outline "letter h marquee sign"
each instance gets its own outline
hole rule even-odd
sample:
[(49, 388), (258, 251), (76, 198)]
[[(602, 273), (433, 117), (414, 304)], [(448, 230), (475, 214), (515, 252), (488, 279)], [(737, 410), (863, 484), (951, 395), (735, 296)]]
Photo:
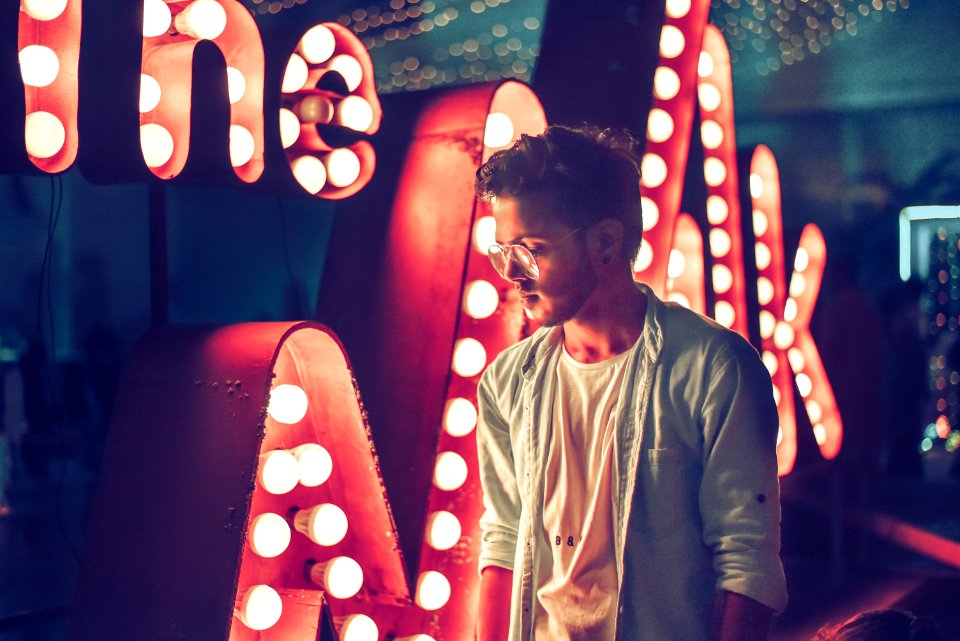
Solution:
[[(426, 424), (437, 446), (416, 571), (408, 576), (360, 394), (345, 349), (331, 330), (314, 322), (262, 323), (203, 329), (159, 328), (140, 341), (122, 379), (87, 541), (71, 635), (76, 641), (125, 638), (312, 641), (334, 635), (349, 641), (472, 639), (476, 622), (478, 519), (482, 510), (474, 438), (477, 378), (495, 354), (523, 336), (526, 322), (512, 287), (498, 280), (483, 252), (493, 240), (493, 219), (472, 194), (472, 174), (485, 158), (523, 133), (541, 132), (547, 122), (532, 90), (516, 82), (443, 92), (419, 116), (393, 203), (383, 272), (381, 321), (401, 328), (402, 342), (383, 350), (381, 363), (413, 368), (417, 375), (389, 374), (396, 382), (397, 414), (405, 413), (404, 398), (421, 395), (439, 408)], [(780, 474), (789, 473), (796, 455), (795, 383), (824, 457), (832, 459), (839, 452), (842, 423), (808, 326), (825, 261), (823, 238), (813, 225), (804, 229), (788, 285), (785, 271), (777, 168), (769, 149), (757, 148), (749, 165), (749, 202), (742, 202), (738, 182), (729, 58), (720, 34), (706, 23), (709, 0), (667, 0), (642, 167), (645, 235), (636, 274), (667, 298), (706, 313), (704, 247), (709, 248), (715, 320), (747, 336), (746, 254), (756, 257), (761, 353), (771, 374), (781, 419)], [(304, 190), (341, 198), (363, 187), (373, 171), (373, 150), (366, 141), (352, 149), (351, 172), (343, 172), (310, 123), (325, 121), (323, 110), (372, 134), (379, 124), (379, 103), (362, 89), (371, 69), (347, 33), (330, 26), (322, 54), (305, 35), (284, 76), (288, 110), (300, 123), (282, 142), (292, 156), (290, 168)], [(691, 141), (694, 107), (700, 110), (709, 228), (705, 243), (696, 222), (678, 209)], [(183, 123), (167, 118), (162, 98), (141, 112), (141, 126), (160, 125), (173, 142), (146, 164), (160, 179), (175, 175), (187, 153), (179, 151)], [(262, 162), (262, 124), (238, 99), (230, 120), (253, 138), (242, 153), (231, 144), (231, 157), (239, 179), (254, 182)], [(164, 95), (179, 86), (150, 61), (165, 46), (191, 47), (185, 17), (182, 29), (145, 36), (144, 61)], [(30, 152), (30, 159), (43, 171), (59, 171), (70, 164), (71, 127), (65, 126), (65, 142), (46, 158)], [(349, 64), (341, 59), (337, 95), (318, 87), (339, 51), (348, 51), (362, 72), (354, 85)], [(373, 113), (362, 118), (340, 106), (355, 89)], [(260, 62), (233, 56), (228, 46), (223, 57), (238, 70)], [(748, 206), (752, 234), (741, 231), (741, 206)], [(193, 0), (196, 6), (231, 7), (226, 0)], [(193, 4), (172, 2), (175, 21)], [(38, 90), (27, 111), (47, 104)], [(232, 25), (212, 38), (227, 37), (243, 29)], [(401, 488), (391, 488), (399, 515)], [(421, 242), (443, 236), (449, 243)], [(264, 88), (247, 82), (254, 95)]]

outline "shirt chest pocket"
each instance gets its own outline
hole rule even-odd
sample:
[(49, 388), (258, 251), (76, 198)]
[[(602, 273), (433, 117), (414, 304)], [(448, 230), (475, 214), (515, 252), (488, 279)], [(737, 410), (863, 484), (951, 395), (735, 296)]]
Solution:
[(643, 450), (640, 465), (640, 470), (633, 509), (636, 524), (642, 531), (661, 536), (675, 532), (675, 528), (682, 523), (691, 521), (691, 510), (696, 510), (696, 499), (694, 465), (687, 452), (679, 448)]

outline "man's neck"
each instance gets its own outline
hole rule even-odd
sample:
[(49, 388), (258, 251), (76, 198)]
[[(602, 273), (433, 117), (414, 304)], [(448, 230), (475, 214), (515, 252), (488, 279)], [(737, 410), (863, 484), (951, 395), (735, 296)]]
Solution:
[(574, 319), (563, 324), (564, 348), (575, 360), (585, 363), (596, 363), (609, 359), (631, 348), (639, 338), (643, 328), (647, 302), (646, 296), (631, 281), (619, 287), (608, 288), (587, 302)]

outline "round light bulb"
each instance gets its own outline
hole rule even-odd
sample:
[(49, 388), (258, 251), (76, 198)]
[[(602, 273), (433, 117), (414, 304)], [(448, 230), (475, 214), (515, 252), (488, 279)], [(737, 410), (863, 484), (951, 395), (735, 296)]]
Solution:
[(45, 87), (53, 83), (59, 72), (59, 61), (55, 52), (48, 47), (40, 45), (28, 45), (19, 51), (19, 60), (22, 79), (25, 85), (36, 87)]
[(495, 112), (488, 114), (484, 131), (484, 146), (496, 149), (504, 147), (513, 141), (515, 130), (512, 120), (507, 114), (499, 112)]
[(761, 310), (759, 317), (760, 333), (762, 338), (767, 339), (773, 335), (776, 327), (776, 319), (772, 312), (768, 310)]
[(345, 54), (340, 54), (331, 59), (328, 68), (340, 74), (343, 78), (349, 91), (351, 92), (358, 88), (361, 82), (363, 75), (362, 67), (358, 60), (352, 56)]
[(766, 214), (762, 211), (758, 209), (754, 209), (752, 213), (752, 219), (754, 232), (757, 237), (762, 236), (768, 231), (768, 220)]
[(736, 319), (736, 314), (733, 305), (727, 301), (718, 301), (715, 306), (715, 320), (721, 325), (728, 328), (732, 327)]
[(769, 247), (765, 244), (761, 242), (755, 243), (755, 252), (757, 267), (761, 270), (767, 269), (771, 263), (772, 257)]
[(800, 273), (796, 272), (791, 276), (790, 284), (788, 289), (789, 295), (796, 298), (802, 295), (806, 287), (806, 278)]
[(160, 83), (152, 76), (145, 74), (141, 74), (139, 105), (139, 112), (145, 113), (153, 110), (158, 105), (162, 95)]
[(256, 516), (251, 522), (249, 529), (250, 533), (249, 539), (252, 550), (258, 555), (265, 558), (273, 558), (279, 556), (288, 548), (291, 538), (290, 528), (285, 519), (277, 514), (268, 512)]
[(725, 265), (717, 264), (713, 266), (712, 274), (713, 278), (713, 285), (715, 293), (720, 294), (724, 294), (729, 291), (733, 283), (733, 278), (731, 270)]
[(308, 398), (304, 390), (300, 386), (289, 384), (280, 384), (271, 389), (267, 410), (268, 415), (277, 422), (287, 424), (295, 424), (302, 420), (307, 413), (308, 405)]
[(800, 393), (801, 397), (806, 398), (812, 391), (812, 382), (808, 375), (801, 372), (796, 374), (795, 378), (798, 390)]
[(140, 131), (141, 148), (145, 163), (149, 168), (158, 168), (167, 163), (173, 155), (174, 147), (174, 141), (168, 130), (161, 125), (155, 123), (141, 124)]
[(294, 517), (294, 528), (309, 538), (316, 544), (327, 547), (340, 543), (346, 535), (348, 530), (348, 520), (342, 509), (333, 503), (323, 503), (308, 509), (297, 510)]
[(282, 107), (279, 111), (279, 122), (281, 143), (283, 148), (288, 149), (299, 139), (301, 124), (297, 116), (290, 110)]
[(451, 451), (445, 451), (438, 455), (435, 467), (433, 482), (436, 487), (446, 491), (452, 491), (461, 487), (466, 480), (468, 473), (468, 467), (466, 462), (463, 457), (456, 453)]
[(726, 220), (729, 214), (729, 207), (724, 198), (718, 195), (712, 195), (707, 197), (707, 216), (708, 222), (712, 225), (720, 225)]
[(714, 84), (707, 82), (700, 82), (698, 88), (698, 97), (700, 105), (705, 111), (712, 112), (719, 108), (722, 98), (720, 91)]
[(723, 129), (719, 123), (713, 120), (704, 120), (701, 125), (701, 140), (706, 149), (715, 150), (722, 144), (724, 137)]
[(805, 271), (809, 265), (809, 254), (805, 248), (801, 247), (797, 249), (794, 264), (794, 269), (799, 272)]
[(494, 216), (481, 216), (474, 225), (472, 237), (474, 248), (484, 256), (488, 255), (488, 250), (491, 245), (495, 244), (496, 222)]
[(655, 108), (650, 110), (648, 118), (647, 137), (654, 142), (663, 142), (667, 140), (672, 136), (674, 129), (674, 125), (673, 120), (669, 113), (661, 109)]
[(291, 163), (291, 169), (294, 176), (298, 183), (310, 194), (316, 194), (325, 186), (327, 178), (326, 169), (324, 165), (318, 158), (308, 155), (304, 155), (299, 157)]
[(783, 316), (785, 321), (791, 322), (795, 320), (797, 316), (798, 312), (797, 300), (791, 297), (787, 299), (784, 308)]
[(22, 0), (22, 6), (24, 11), (32, 18), (39, 21), (47, 21), (55, 19), (61, 15), (67, 6), (67, 0)]
[(313, 64), (319, 64), (328, 60), (333, 53), (336, 45), (335, 36), (329, 28), (321, 24), (318, 24), (307, 31), (303, 36), (299, 44), (299, 49), (303, 57), (309, 62)]
[(498, 290), (490, 282), (483, 280), (477, 280), (468, 284), (465, 288), (463, 296), (463, 307), (466, 314), (475, 319), (484, 319), (489, 317), (496, 311), (500, 301)]
[(662, 28), (660, 42), (660, 55), (666, 58), (674, 58), (681, 54), (685, 46), (685, 39), (682, 32), (676, 27), (672, 25), (666, 25)]
[(327, 481), (332, 473), (332, 459), (328, 451), (320, 445), (315, 443), (308, 443), (290, 450), (298, 462), (300, 484), (306, 487), (318, 487)]
[(445, 431), (452, 436), (457, 437), (464, 436), (472, 432), (476, 427), (478, 415), (477, 409), (472, 402), (465, 398), (459, 397), (447, 401), (445, 409), (443, 423)]
[(713, 72), (715, 67), (713, 58), (709, 52), (705, 51), (701, 51), (698, 62), (698, 76), (702, 78), (709, 77)]
[(415, 600), (418, 606), (425, 610), (432, 611), (436, 610), (444, 606), (448, 602), (451, 595), (451, 587), (448, 579), (441, 573), (434, 571), (428, 571), (421, 574), (418, 579)]
[(773, 299), (775, 291), (774, 286), (771, 280), (765, 277), (758, 277), (757, 284), (758, 301), (763, 307), (771, 303)]
[(293, 53), (290, 57), (284, 73), (281, 85), (281, 91), (284, 93), (294, 93), (302, 89), (306, 83), (308, 78), (308, 67), (306, 62), (300, 55)]
[(691, 0), (667, 0), (666, 5), (666, 14), (671, 18), (678, 19), (683, 17), (690, 11), (691, 5)]
[(361, 588), (363, 583), (363, 571), (359, 564), (352, 558), (343, 556), (338, 556), (325, 563), (316, 564), (311, 568), (310, 575), (312, 581), (323, 587), (329, 595), (339, 599), (345, 599), (355, 596)]
[(811, 423), (818, 423), (823, 417), (822, 409), (819, 403), (812, 399), (808, 399), (805, 403), (806, 410)]
[(144, 0), (144, 9), (142, 31), (144, 37), (155, 37), (164, 34), (169, 30), (171, 23), (171, 13), (167, 3), (162, 0)]
[(678, 94), (681, 83), (679, 76), (672, 68), (661, 66), (656, 69), (654, 76), (654, 92), (656, 97), (662, 100), (669, 100), (673, 98)]
[(720, 228), (712, 228), (709, 233), (709, 243), (712, 254), (716, 257), (724, 257), (729, 253), (732, 247), (732, 241), (728, 233), (724, 230)]
[(379, 630), (375, 622), (368, 616), (361, 614), (354, 614), (346, 617), (340, 631), (340, 637), (341, 641), (376, 641), (379, 637)]
[(329, 183), (336, 187), (345, 187), (351, 185), (358, 179), (361, 168), (360, 160), (356, 153), (350, 149), (346, 148), (340, 148), (332, 151), (325, 156), (323, 160), (326, 170)]
[(755, 173), (751, 173), (749, 179), (751, 198), (758, 199), (763, 195), (764, 187), (764, 182), (762, 177)]
[(706, 183), (712, 187), (717, 187), (725, 181), (727, 173), (725, 164), (719, 158), (711, 157), (704, 160), (704, 175)]
[(667, 274), (669, 278), (677, 278), (683, 274), (686, 266), (686, 260), (683, 252), (677, 249), (672, 249), (669, 255), (667, 270)]
[(282, 613), (282, 599), (274, 589), (267, 585), (260, 584), (253, 586), (246, 591), (235, 613), (244, 625), (253, 630), (264, 630), (270, 628), (278, 622)]
[(358, 131), (364, 132), (371, 127), (374, 117), (373, 109), (368, 101), (359, 96), (353, 95), (346, 97), (336, 105), (335, 114), (335, 121), (340, 125)]
[(334, 118), (334, 106), (330, 99), (322, 95), (310, 95), (305, 97), (295, 106), (296, 114), (301, 122), (327, 124)]
[(793, 347), (788, 350), (787, 355), (791, 368), (795, 371), (802, 371), (805, 367), (805, 359), (801, 350), (795, 347)]
[(655, 227), (659, 219), (659, 209), (655, 201), (646, 196), (642, 196), (641, 201), (643, 225), (643, 231), (648, 231)]
[(644, 238), (641, 243), (637, 256), (634, 263), (634, 270), (638, 272), (648, 269), (652, 264), (654, 256), (651, 244)]
[(452, 362), (452, 368), (456, 374), (467, 379), (480, 373), (486, 365), (486, 351), (481, 343), (475, 339), (471, 338), (464, 338), (457, 341), (454, 348)]
[[(767, 350), (762, 353), (761, 359), (771, 376), (775, 375), (779, 366), (779, 361), (777, 356), (771, 351)], [(774, 385), (774, 391), (777, 392), (777, 389)]]
[(690, 302), (688, 298), (683, 293), (676, 291), (672, 291), (667, 294), (667, 300), (678, 304), (689, 309), (690, 307)]
[(226, 12), (216, 0), (194, 0), (177, 16), (175, 21), (178, 32), (197, 38), (212, 40), (220, 36), (225, 29), (227, 22)]
[(232, 167), (240, 167), (248, 163), (253, 157), (255, 150), (255, 142), (253, 137), (249, 130), (240, 125), (231, 125), (229, 132), (229, 149)]
[(246, 90), (246, 81), (242, 72), (238, 69), (234, 67), (227, 67), (226, 71), (227, 75), (228, 92), (228, 96), (230, 104), (235, 104), (243, 98)]
[(261, 456), (258, 472), (258, 481), (263, 488), (271, 494), (280, 495), (290, 492), (299, 482), (299, 465), (295, 457), (286, 450), (273, 450)]
[(446, 550), (455, 546), (460, 540), (462, 533), (462, 528), (459, 519), (453, 514), (447, 511), (438, 511), (431, 514), (428, 519), (426, 536), (428, 544), (433, 548), (439, 550)]
[(777, 323), (773, 337), (774, 343), (780, 350), (785, 350), (792, 346), (794, 342), (795, 334), (792, 326), (788, 323), (782, 321)]
[(432, 636), (425, 634), (416, 634), (414, 635), (410, 635), (399, 637), (397, 637), (395, 641), (436, 641)]
[(641, 162), (641, 172), (643, 185), (649, 188), (655, 188), (660, 186), (665, 180), (667, 176), (667, 165), (661, 156), (653, 153), (645, 153)]

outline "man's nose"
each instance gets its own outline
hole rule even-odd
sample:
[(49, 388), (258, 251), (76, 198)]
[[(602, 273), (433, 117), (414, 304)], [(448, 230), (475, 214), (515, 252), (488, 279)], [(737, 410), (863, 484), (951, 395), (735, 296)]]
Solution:
[(515, 282), (519, 282), (525, 280), (529, 280), (525, 272), (514, 257), (509, 256), (507, 262), (505, 269), (505, 278), (510, 281)]

